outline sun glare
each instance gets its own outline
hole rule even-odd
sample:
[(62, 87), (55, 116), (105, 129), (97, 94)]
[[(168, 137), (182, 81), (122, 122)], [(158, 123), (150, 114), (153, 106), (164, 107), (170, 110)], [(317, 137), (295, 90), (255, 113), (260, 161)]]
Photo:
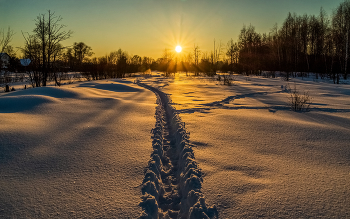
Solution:
[(176, 45), (175, 51), (179, 53), (182, 51), (182, 47), (178, 45), (177, 47)]

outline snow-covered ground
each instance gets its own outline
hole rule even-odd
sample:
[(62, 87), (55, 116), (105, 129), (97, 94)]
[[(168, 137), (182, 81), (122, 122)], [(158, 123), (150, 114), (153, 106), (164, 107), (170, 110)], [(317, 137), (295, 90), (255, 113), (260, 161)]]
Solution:
[[(208, 203), (217, 205), (220, 218), (254, 218), (258, 217), (277, 218), (313, 218), (317, 217), (330, 218), (346, 218), (350, 216), (350, 88), (348, 84), (335, 85), (326, 81), (292, 79), (289, 83), (278, 78), (271, 78), (235, 76), (231, 86), (223, 85), (222, 81), (216, 81), (206, 77), (189, 78), (184, 75), (178, 75), (170, 79), (158, 78), (151, 78), (143, 82), (160, 87), (163, 92), (168, 93), (186, 126), (187, 131), (190, 132), (190, 141), (194, 148), (195, 158), (204, 173), (203, 192)], [(285, 86), (295, 88), (301, 92), (308, 91), (312, 101), (310, 112), (292, 112), (289, 107), (290, 93), (285, 91)]]
[(128, 81), (114, 80), (104, 80), (64, 86), (60, 87), (45, 87), (23, 90), (2, 94), (0, 100), (0, 218), (124, 218), (128, 217), (135, 218), (139, 216), (141, 211), (138, 205), (140, 201), (140, 186), (144, 177), (143, 171), (148, 162), (151, 151), (151, 130), (155, 124), (154, 114), (156, 98), (153, 93)]
[[(330, 81), (292, 78), (288, 83), (278, 78), (248, 77), (235, 74), (230, 87), (210, 77), (187, 77), (182, 73), (168, 79), (156, 74), (151, 77), (138, 78), (142, 83), (157, 88), (168, 95), (190, 134), (189, 143), (193, 146), (195, 159), (203, 173), (202, 193), (208, 206), (216, 205), (220, 218), (254, 218), (258, 217), (275, 218), (346, 218), (350, 216), (350, 84), (333, 85)], [(141, 213), (140, 202), (144, 170), (148, 165), (152, 151), (151, 130), (155, 127), (156, 95), (147, 89), (132, 83), (133, 79), (121, 80), (106, 80), (76, 83), (62, 86), (30, 89), (0, 94), (0, 217), (67, 218), (95, 217), (112, 218), (138, 217)], [(307, 90), (311, 98), (310, 112), (294, 112), (290, 110), (288, 88), (295, 87), (302, 93)]]

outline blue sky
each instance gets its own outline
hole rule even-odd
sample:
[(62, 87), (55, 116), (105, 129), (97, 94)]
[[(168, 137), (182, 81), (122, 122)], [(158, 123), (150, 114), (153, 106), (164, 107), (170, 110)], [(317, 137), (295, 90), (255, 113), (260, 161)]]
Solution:
[(221, 41), (225, 46), (230, 39), (237, 40), (239, 33), (243, 26), (251, 24), (256, 27), (258, 33), (268, 32), (275, 23), (281, 25), (289, 12), (300, 14), (318, 15), (322, 6), (329, 15), (344, 0), (55, 0), (0, 0), (0, 29), (11, 27), (16, 33), (11, 44), (15, 47), (23, 46), (24, 42), (21, 32), (31, 32), (34, 28), (34, 19), (40, 14), (50, 10), (63, 17), (62, 23), (68, 26), (65, 28), (74, 31), (72, 38), (62, 43), (66, 46), (81, 41), (92, 47), (96, 56), (102, 56), (120, 48), (126, 51), (130, 54), (157, 58), (161, 56), (165, 48), (172, 49), (178, 44), (183, 46), (185, 52), (191, 50), (196, 43), (204, 53), (213, 50), (213, 40), (216, 39), (217, 44)]

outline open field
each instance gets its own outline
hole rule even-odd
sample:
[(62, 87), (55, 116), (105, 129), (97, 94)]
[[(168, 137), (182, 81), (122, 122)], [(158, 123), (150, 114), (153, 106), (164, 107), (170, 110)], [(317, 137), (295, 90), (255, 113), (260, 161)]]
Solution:
[[(138, 217), (142, 210), (138, 205), (141, 200), (145, 169), (149, 164), (154, 145), (151, 138), (158, 113), (155, 94), (159, 91), (169, 95), (171, 103), (189, 135), (188, 145), (192, 148), (196, 163), (201, 171), (203, 181), (200, 190), (208, 206), (216, 205), (220, 218), (255, 218), (259, 217), (274, 218), (280, 217), (287, 218), (345, 218), (350, 216), (350, 146), (350, 88), (348, 84), (335, 85), (327, 81), (307, 79), (303, 80), (294, 78), (288, 83), (278, 78), (248, 77), (240, 75), (231, 76), (231, 86), (224, 85), (222, 80), (209, 77), (189, 77), (181, 73), (171, 77), (164, 77), (155, 72), (152, 76), (114, 80), (103, 80), (68, 84), (58, 88), (51, 86), (0, 94), (0, 218), (97, 218), (114, 218)], [(290, 89), (295, 87), (302, 94), (307, 91), (311, 99), (310, 110), (306, 112), (295, 112), (290, 109)], [(171, 147), (172, 142), (165, 132), (165, 147)], [(163, 166), (165, 172), (171, 170), (171, 165)], [(139, 80), (143, 86), (134, 85), (134, 80)], [(167, 207), (163, 204), (159, 211), (166, 211)], [(163, 185), (171, 174), (162, 180)], [(157, 88), (150, 92), (149, 87)], [(168, 187), (175, 186), (169, 183)]]
[[(224, 86), (222, 81), (212, 80), (206, 77), (189, 79), (182, 75), (167, 79), (150, 79), (145, 81), (161, 88), (164, 92), (169, 94), (182, 119), (186, 124), (197, 160), (204, 173), (203, 191), (209, 204), (217, 204), (221, 218), (252, 218), (261, 217), (274, 218), (281, 217), (290, 218), (329, 217), (342, 218), (349, 217), (350, 203), (349, 195), (350, 177), (350, 88), (348, 84), (336, 85), (323, 81), (293, 79), (289, 83), (278, 78), (272, 79), (256, 77), (233, 76), (232, 86)], [(290, 88), (295, 85), (300, 92), (308, 91), (311, 98), (310, 112), (296, 112), (289, 110), (290, 94), (284, 90), (288, 83)]]
[(143, 177), (143, 169), (146, 165), (151, 151), (151, 136), (150, 131), (154, 125), (154, 111), (156, 99), (152, 92), (132, 84), (127, 81), (110, 80), (93, 82), (61, 87), (45, 87), (12, 92), (0, 97), (0, 119), (1, 123), (0, 140), (1, 144), (0, 165), (0, 218), (9, 218), (114, 218), (137, 217), (140, 213), (138, 205), (140, 198), (140, 187)]

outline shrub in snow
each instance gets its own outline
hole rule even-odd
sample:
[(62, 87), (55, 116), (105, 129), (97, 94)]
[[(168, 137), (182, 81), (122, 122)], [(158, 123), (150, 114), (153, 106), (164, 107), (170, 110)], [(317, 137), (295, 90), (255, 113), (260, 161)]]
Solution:
[(300, 94), (298, 90), (297, 91), (296, 86), (294, 86), (294, 89), (291, 89), (290, 98), (290, 105), (292, 110), (295, 111), (308, 111), (310, 107), (311, 101), (311, 99), (307, 91), (302, 94)]
[(285, 85), (286, 86), (281, 85), (281, 88), (284, 93), (285, 92), (289, 93), (291, 90), (289, 84)]
[(231, 77), (223, 75), (225, 76), (223, 76), (224, 78), (224, 85), (232, 86), (230, 85), (232, 85), (232, 81), (233, 79)]

